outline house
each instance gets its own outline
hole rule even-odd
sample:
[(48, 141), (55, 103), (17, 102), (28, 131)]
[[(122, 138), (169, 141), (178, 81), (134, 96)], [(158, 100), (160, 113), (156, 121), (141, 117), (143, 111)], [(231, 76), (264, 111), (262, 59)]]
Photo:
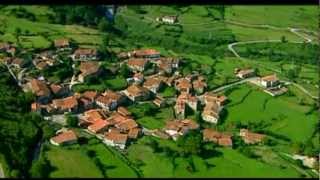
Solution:
[(196, 111), (198, 110), (199, 102), (197, 98), (198, 97), (192, 96), (192, 95), (185, 92), (183, 92), (177, 97), (175, 106), (174, 107), (176, 115), (179, 119), (181, 119), (185, 118), (186, 105), (188, 105), (192, 110)]
[(78, 103), (77, 98), (73, 96), (71, 96), (61, 99), (55, 99), (52, 101), (52, 105), (55, 110), (60, 113), (69, 112), (77, 112), (78, 110)]
[(46, 51), (43, 51), (35, 57), (37, 58), (35, 59), (50, 60), (51, 58), (51, 60), (56, 58), (57, 55), (55, 55), (54, 51), (48, 51), (50, 50)]
[(105, 133), (104, 139), (103, 141), (106, 145), (120, 148), (121, 149), (125, 149), (127, 143), (128, 137), (128, 135), (127, 134), (123, 134), (119, 132), (113, 131)]
[(222, 108), (218, 103), (214, 101), (215, 102), (208, 102), (205, 106), (203, 111), (201, 115), (203, 120), (211, 123), (215, 123), (215, 124), (217, 123), (219, 119), (219, 115), (222, 109)]
[(68, 39), (57, 39), (55, 40), (54, 41), (54, 45), (57, 49), (61, 50), (65, 50), (70, 49), (70, 43)]
[(181, 79), (177, 79), (175, 82), (175, 86), (178, 91), (183, 92), (190, 93), (190, 92), (192, 88), (192, 86), (191, 81), (185, 78), (179, 78)]
[(228, 100), (226, 96), (222, 95), (220, 95), (210, 92), (206, 92), (203, 97), (205, 105), (206, 104), (211, 102), (215, 102), (220, 106), (222, 106), (226, 104)]
[(154, 49), (141, 49), (139, 50), (134, 50), (132, 53), (134, 57), (139, 58), (154, 59), (160, 58), (160, 52)]
[(148, 89), (147, 89), (144, 87), (142, 87), (138, 85), (133, 84), (133, 85), (130, 86), (125, 90), (123, 92), (129, 99), (135, 102), (136, 101), (143, 101), (149, 99), (150, 94)]
[(10, 44), (8, 43), (0, 43), (0, 52), (5, 52), (11, 54), (13, 57), (15, 54), (16, 50), (17, 49)]
[(113, 110), (117, 108), (117, 106), (121, 104), (125, 101), (125, 97), (121, 94), (117, 92), (114, 92), (110, 90), (107, 91), (101, 95), (97, 97), (96, 102), (96, 104), (102, 108), (109, 110)]
[(236, 72), (236, 76), (242, 79), (252, 77), (256, 75), (255, 69), (243, 69), (241, 70), (237, 69)]
[(133, 78), (128, 78), (127, 81), (128, 83), (132, 83), (132, 82), (138, 85), (140, 85), (144, 80), (144, 75), (140, 72), (135, 73), (132, 77)]
[(126, 119), (120, 122), (115, 124), (115, 127), (119, 129), (122, 132), (127, 132), (131, 129), (139, 127), (138, 126), (138, 125), (133, 119), (129, 118)]
[(163, 16), (158, 18), (155, 20), (170, 24), (174, 24), (178, 22), (178, 17), (176, 16)]
[(38, 61), (34, 60), (33, 63), (36, 68), (40, 70), (43, 70), (48, 68), (49, 66), (46, 62), (41, 60), (42, 61)]
[(232, 142), (231, 135), (225, 133), (221, 133), (217, 131), (210, 129), (204, 129), (203, 132), (203, 141), (208, 142), (213, 142), (221, 146), (231, 147), (232, 146)]
[(99, 119), (97, 120), (92, 124), (88, 126), (88, 130), (93, 133), (95, 134), (100, 133), (101, 133), (107, 130), (107, 129), (110, 124), (107, 120)]
[(87, 99), (91, 101), (92, 102), (96, 101), (95, 100), (98, 95), (97, 91), (86, 91), (82, 93), (82, 97)]
[(66, 95), (68, 93), (68, 89), (65, 87), (61, 85), (57, 84), (54, 84), (54, 83), (50, 85), (50, 89), (53, 94), (54, 95), (58, 97), (60, 97)]
[(157, 95), (155, 99), (154, 98), (153, 102), (156, 106), (160, 107), (160, 108), (165, 106), (165, 102), (164, 98), (158, 95)]
[(200, 80), (198, 77), (198, 79), (192, 82), (193, 86), (193, 88), (198, 94), (202, 94), (205, 90), (207, 88), (207, 84), (204, 79), (200, 78)]
[(163, 83), (161, 79), (156, 77), (149, 77), (151, 78), (147, 78), (143, 85), (143, 87), (147, 88), (149, 90), (155, 94), (156, 94), (163, 85)]
[(251, 132), (247, 129), (240, 129), (240, 133), (239, 134), (242, 139), (243, 139), (246, 144), (254, 144), (262, 142), (265, 137), (265, 135)]
[(87, 62), (81, 62), (80, 66), (80, 70), (81, 74), (78, 76), (78, 80), (81, 82), (84, 82), (86, 78), (90, 77), (97, 76), (101, 73), (101, 70), (99, 62), (94, 62), (91, 61)]
[(97, 50), (95, 49), (90, 49), (80, 48), (76, 50), (72, 56), (71, 56), (74, 61), (81, 61), (92, 60), (96, 60), (98, 55)]
[(100, 120), (105, 120), (107, 118), (104, 112), (100, 109), (90, 109), (92, 110), (88, 110), (84, 112), (84, 114), (80, 119), (79, 125), (83, 127), (86, 127)]
[(121, 52), (117, 54), (117, 58), (121, 60), (126, 59), (130, 57), (130, 53), (128, 52)]
[(138, 58), (132, 58), (128, 60), (127, 64), (130, 69), (134, 71), (138, 71), (140, 72), (144, 71), (146, 66), (147, 66), (148, 61), (146, 59)]
[(122, 115), (125, 116), (129, 117), (130, 115), (131, 117), (131, 112), (128, 111), (125, 107), (121, 106), (117, 108), (117, 112)]
[(179, 60), (175, 58), (168, 58), (162, 57), (156, 62), (160, 70), (160, 71), (170, 74), (173, 72), (173, 69), (177, 69), (179, 66)]
[(69, 131), (62, 132), (55, 136), (50, 139), (50, 143), (57, 146), (71, 144), (76, 143), (78, 138), (77, 137), (76, 133), (72, 130), (67, 130)]
[(272, 74), (272, 75), (265, 76), (261, 78), (260, 79), (260, 83), (264, 88), (268, 88), (277, 87), (280, 83), (279, 79), (277, 78), (276, 74)]
[(173, 140), (177, 140), (179, 136), (183, 136), (184, 135), (190, 130), (194, 130), (199, 128), (199, 125), (195, 122), (189, 119), (185, 119), (181, 120), (176, 120), (168, 121), (166, 122), (165, 131), (167, 134), (173, 138)]
[(131, 129), (130, 129), (128, 133), (128, 137), (131, 139), (137, 139), (141, 133), (141, 129), (139, 128), (133, 128)]
[(32, 79), (28, 84), (28, 85), (32, 92), (33, 93), (37, 96), (37, 100), (40, 102), (44, 103), (48, 103), (50, 101), (51, 97), (51, 93), (45, 82), (36, 79)]

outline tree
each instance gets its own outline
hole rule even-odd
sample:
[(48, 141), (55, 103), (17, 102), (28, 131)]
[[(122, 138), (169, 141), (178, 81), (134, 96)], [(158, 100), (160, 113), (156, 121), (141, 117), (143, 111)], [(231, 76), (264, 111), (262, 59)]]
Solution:
[(285, 36), (281, 36), (281, 42), (284, 43), (288, 42)]
[(52, 167), (49, 160), (43, 156), (34, 163), (33, 164), (30, 170), (30, 174), (32, 178), (46, 178), (50, 174)]
[(78, 118), (75, 116), (70, 114), (66, 114), (65, 116), (67, 123), (68, 126), (71, 127), (77, 127), (78, 123)]
[(182, 156), (195, 155), (199, 154), (201, 152), (202, 134), (203, 133), (200, 133), (196, 130), (190, 130), (186, 135), (182, 136), (179, 137), (177, 141), (178, 146), (181, 147), (182, 150), (181, 153)]
[(42, 131), (42, 137), (45, 141), (46, 140), (52, 137), (55, 133), (54, 129), (47, 124), (45, 124), (44, 126), (43, 124)]
[(108, 23), (108, 20), (105, 18), (101, 18), (98, 25), (98, 29), (102, 32), (110, 31), (112, 28), (110, 27), (112, 27), (111, 23)]

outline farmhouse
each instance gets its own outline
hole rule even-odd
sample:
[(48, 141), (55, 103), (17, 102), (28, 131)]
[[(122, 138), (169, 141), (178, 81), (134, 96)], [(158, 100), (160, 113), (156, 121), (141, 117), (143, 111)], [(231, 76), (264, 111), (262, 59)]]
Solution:
[(243, 69), (239, 70), (241, 69), (236, 69), (235, 72), (236, 72), (236, 76), (242, 79), (251, 77), (255, 76), (256, 72), (255, 73), (255, 69)]
[(181, 79), (177, 79), (175, 83), (175, 86), (178, 91), (183, 92), (189, 93), (191, 91), (192, 87), (191, 81), (185, 78), (179, 78)]
[(161, 79), (156, 77), (149, 77), (151, 78), (147, 78), (143, 85), (143, 87), (147, 88), (149, 90), (155, 94), (158, 92), (161, 87), (162, 87), (163, 83)]
[(95, 49), (88, 49), (80, 48), (76, 50), (72, 56), (71, 56), (74, 61), (79, 61), (92, 60), (96, 60), (97, 58), (97, 50)]
[(232, 142), (231, 135), (225, 133), (221, 133), (217, 131), (210, 129), (204, 129), (203, 132), (203, 140), (206, 142), (213, 142), (221, 146), (225, 146), (230, 147), (232, 146)]
[(33, 93), (37, 96), (39, 102), (46, 103), (50, 101), (51, 97), (51, 93), (45, 82), (36, 79), (32, 79), (28, 84), (28, 85)]
[(144, 71), (146, 66), (148, 62), (146, 59), (138, 58), (132, 58), (128, 60), (127, 64), (130, 69), (134, 71), (138, 71), (140, 72)]
[(265, 137), (265, 135), (251, 132), (247, 129), (240, 129), (240, 134), (239, 134), (242, 138), (246, 144), (255, 144), (261, 142), (262, 142), (262, 141)]
[(135, 102), (136, 101), (143, 101), (149, 99), (150, 94), (148, 89), (145, 88), (138, 85), (133, 84), (133, 85), (130, 86), (125, 90), (123, 92), (129, 99)]
[(117, 106), (124, 102), (124, 98), (126, 98), (121, 94), (117, 92), (114, 92), (110, 90), (109, 90), (98, 96), (96, 100), (96, 104), (102, 108), (106, 109), (107, 110), (112, 110), (116, 109)]
[(70, 43), (68, 39), (57, 39), (54, 41), (54, 45), (57, 49), (62, 50), (70, 49)]
[(173, 140), (177, 140), (179, 136), (182, 136), (186, 134), (190, 130), (194, 130), (199, 128), (199, 125), (195, 122), (189, 119), (185, 119), (181, 120), (176, 120), (168, 121), (166, 122), (165, 131), (167, 134), (173, 138)]
[(220, 105), (215, 102), (208, 102), (205, 106), (203, 111), (202, 114), (202, 119), (205, 121), (212, 123), (217, 123), (218, 121), (220, 112), (222, 108)]
[(55, 136), (50, 139), (50, 143), (57, 146), (63, 145), (72, 144), (77, 142), (77, 136), (73, 130), (67, 130), (69, 131), (62, 132)]
[(160, 52), (154, 49), (141, 49), (139, 50), (135, 50), (132, 52), (133, 56), (139, 58), (154, 59), (160, 58)]
[(78, 108), (78, 102), (75, 96), (70, 96), (62, 99), (55, 99), (52, 101), (52, 105), (55, 110), (60, 113), (69, 112), (77, 112)]
[(78, 76), (78, 80), (81, 82), (84, 82), (86, 78), (90, 77), (97, 76), (101, 73), (101, 70), (99, 62), (93, 62), (89, 61), (91, 62), (81, 62), (80, 66), (80, 70), (81, 74)]
[(110, 131), (112, 132), (107, 132), (105, 135), (103, 142), (107, 145), (120, 148), (121, 149), (125, 149), (127, 143), (128, 137), (128, 135), (127, 134), (123, 134), (115, 131)]
[(278, 86), (280, 82), (276, 75), (274, 74), (266, 76), (265, 76), (261, 78), (260, 79), (260, 84), (265, 88), (271, 88), (276, 87)]
[(108, 127), (110, 124), (107, 120), (99, 119), (97, 120), (92, 124), (88, 126), (88, 130), (93, 133), (96, 134), (96, 133), (100, 133), (106, 131)]

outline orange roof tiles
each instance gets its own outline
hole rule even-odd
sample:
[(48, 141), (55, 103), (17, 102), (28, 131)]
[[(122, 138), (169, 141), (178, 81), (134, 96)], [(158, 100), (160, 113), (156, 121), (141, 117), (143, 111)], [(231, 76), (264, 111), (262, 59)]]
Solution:
[(53, 141), (58, 144), (67, 143), (65, 142), (73, 141), (77, 140), (77, 136), (73, 130), (69, 130), (65, 132), (63, 132), (52, 138), (50, 139)]

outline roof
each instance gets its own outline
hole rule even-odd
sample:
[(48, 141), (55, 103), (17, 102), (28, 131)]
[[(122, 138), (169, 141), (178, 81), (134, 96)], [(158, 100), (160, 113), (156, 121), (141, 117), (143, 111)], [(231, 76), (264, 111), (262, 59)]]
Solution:
[(107, 91), (98, 97), (97, 97), (96, 101), (99, 102), (103, 103), (104, 104), (110, 104), (110, 103), (119, 101), (122, 96), (122, 95), (116, 92), (114, 92), (109, 90)]
[(76, 107), (78, 106), (78, 102), (76, 98), (74, 96), (70, 96), (62, 99), (54, 99), (52, 102), (56, 107), (62, 109), (62, 110), (75, 108)]
[(38, 96), (48, 96), (50, 95), (50, 91), (47, 86), (45, 82), (35, 79), (32, 79), (30, 83), (31, 83), (31, 88), (33, 92), (34, 93)]
[(207, 87), (207, 83), (201, 80), (196, 80), (194, 81), (193, 82), (193, 88), (198, 89), (199, 88), (203, 88)]
[(83, 74), (87, 75), (97, 73), (99, 71), (100, 67), (99, 62), (91, 61), (87, 61), (85, 62), (81, 62), (80, 66), (80, 70)]
[(227, 97), (223, 95), (219, 95), (211, 92), (206, 92), (204, 95), (204, 99), (209, 102), (217, 102), (221, 104), (225, 103), (225, 102), (227, 99)]
[(120, 129), (127, 130), (128, 130), (138, 127), (138, 124), (132, 119), (127, 119), (121, 122), (116, 124), (115, 126)]
[(142, 96), (144, 92), (145, 93), (149, 91), (145, 88), (140, 86), (139, 86), (135, 84), (132, 85), (127, 88), (127, 91), (130, 95), (135, 96)]
[(142, 49), (138, 50), (135, 50), (134, 52), (135, 56), (139, 57), (144, 56), (159, 55), (160, 55), (160, 52), (154, 49)]
[(14, 58), (11, 63), (14, 64), (19, 65), (20, 66), (24, 64), (22, 63), (26, 62), (22, 59), (20, 58)]
[(182, 89), (188, 89), (192, 88), (192, 85), (190, 81), (185, 78), (180, 78), (182, 79), (178, 79), (177, 82), (176, 87), (181, 90)]
[(146, 59), (138, 58), (132, 58), (128, 60), (128, 63), (127, 61), (128, 66), (133, 66), (144, 67), (146, 65), (147, 61)]
[(273, 74), (271, 75), (265, 76), (261, 78), (261, 80), (266, 81), (278, 81), (278, 79), (276, 75), (277, 74)]
[(144, 77), (144, 75), (143, 74), (139, 72), (140, 73), (136, 73), (132, 76), (135, 78), (139, 79), (143, 79)]
[(95, 49), (90, 49), (80, 48), (78, 49), (73, 53), (78, 56), (79, 55), (97, 55), (97, 50)]
[(128, 111), (125, 107), (121, 106), (117, 108), (117, 112), (125, 116), (130, 116), (131, 114), (132, 113)]
[(54, 42), (55, 47), (64, 47), (69, 46), (69, 40), (67, 39), (56, 39)]
[(256, 71), (253, 69), (243, 69), (237, 72), (239, 73), (236, 74), (242, 74), (242, 75), (254, 73)]
[(107, 139), (119, 144), (125, 144), (127, 142), (128, 136), (129, 135), (118, 133), (120, 132), (112, 131), (111, 132), (107, 132), (105, 135), (105, 139)]
[(51, 138), (52, 142), (53, 140), (54, 142), (59, 144), (64, 143), (71, 141), (77, 140), (77, 137), (74, 131), (73, 130), (69, 130), (65, 132), (63, 132), (61, 133), (56, 136)]
[(51, 84), (50, 87), (51, 91), (55, 94), (59, 93), (59, 92), (63, 87), (61, 85), (55, 84)]
[(208, 102), (204, 108), (203, 112), (201, 113), (204, 115), (218, 117), (220, 110), (221, 109), (219, 105), (215, 102)]
[(230, 135), (227, 133), (223, 133), (216, 131), (212, 129), (204, 129), (203, 132), (203, 139), (206, 141), (211, 141), (217, 143), (222, 146), (232, 146), (232, 142), (231, 135)]
[(86, 91), (82, 94), (82, 98), (83, 97), (92, 101), (97, 97), (98, 93), (95, 91)]
[(262, 141), (265, 136), (266, 135), (251, 132), (247, 129), (240, 129), (240, 136), (242, 136), (245, 142), (245, 143), (252, 144), (257, 143)]
[(195, 129), (199, 128), (199, 125), (195, 122), (189, 119), (185, 119), (183, 120), (179, 120), (167, 121), (166, 124), (166, 129), (171, 130), (182, 131), (180, 130), (187, 129)]
[(100, 119), (96, 121), (92, 124), (93, 125), (88, 126), (88, 128), (90, 131), (97, 132), (106, 127), (111, 124), (109, 122), (105, 120)]
[(101, 109), (92, 109), (84, 112), (85, 120), (85, 121), (93, 123), (99, 120), (104, 119), (105, 119), (105, 117)]
[(156, 87), (160, 85), (162, 81), (160, 79), (155, 77), (153, 77), (146, 79), (146, 80), (143, 85), (143, 86), (147, 88), (151, 87), (155, 87), (156, 85)]

